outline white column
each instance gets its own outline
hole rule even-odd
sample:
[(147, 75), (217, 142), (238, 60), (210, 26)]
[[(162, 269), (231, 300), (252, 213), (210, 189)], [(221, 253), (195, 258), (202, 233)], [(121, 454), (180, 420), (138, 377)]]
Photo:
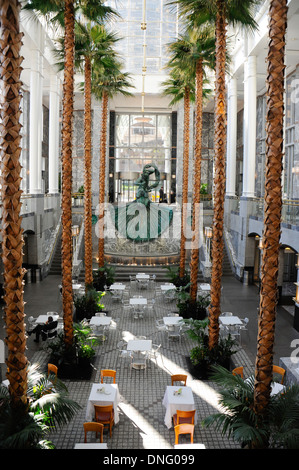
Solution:
[(244, 123), (243, 134), (244, 142), (243, 165), (243, 197), (255, 197), (255, 175), (256, 167), (255, 169), (256, 153), (256, 56), (248, 56), (248, 57), (244, 64)]
[(29, 189), (31, 194), (37, 194), (41, 193), (41, 179), (42, 181), (41, 166), (42, 134), (43, 115), (42, 102), (42, 56), (38, 50), (32, 50), (30, 80), (30, 125), (29, 158)]
[(57, 76), (53, 74), (50, 79), (49, 106), (49, 193), (54, 194), (58, 194), (58, 173), (59, 151), (59, 93), (60, 81)]
[(237, 137), (237, 82), (236, 78), (232, 77), (228, 84), (228, 95), (227, 118), (227, 155), (226, 162), (227, 160), (226, 171), (226, 196), (235, 196), (236, 182), (236, 159)]

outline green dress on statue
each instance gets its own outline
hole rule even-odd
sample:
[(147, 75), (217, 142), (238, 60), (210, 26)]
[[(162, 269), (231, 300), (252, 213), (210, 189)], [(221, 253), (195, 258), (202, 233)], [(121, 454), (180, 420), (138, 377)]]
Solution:
[[(150, 201), (149, 197), (149, 193), (160, 184), (160, 173), (156, 165), (152, 164), (145, 165), (141, 174), (134, 184), (138, 186), (138, 188), (135, 200), (125, 205), (119, 205), (114, 208), (114, 221), (115, 227), (121, 235), (136, 242), (144, 242), (156, 239), (168, 228), (172, 221), (173, 217), (173, 211), (164, 205), (158, 205)], [(150, 175), (155, 173), (155, 180), (150, 180)]]

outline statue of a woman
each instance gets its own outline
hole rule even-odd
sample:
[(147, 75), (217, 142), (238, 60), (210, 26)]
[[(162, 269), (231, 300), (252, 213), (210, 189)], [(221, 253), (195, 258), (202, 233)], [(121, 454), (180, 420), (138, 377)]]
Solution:
[[(114, 220), (116, 229), (124, 236), (137, 242), (153, 240), (159, 237), (170, 224), (173, 217), (173, 211), (167, 207), (158, 205), (151, 202), (149, 198), (149, 192), (160, 185), (160, 173), (155, 164), (146, 164), (140, 176), (134, 183), (138, 188), (135, 200), (123, 206), (116, 207), (114, 213)], [(155, 180), (150, 180), (150, 176), (155, 172)]]

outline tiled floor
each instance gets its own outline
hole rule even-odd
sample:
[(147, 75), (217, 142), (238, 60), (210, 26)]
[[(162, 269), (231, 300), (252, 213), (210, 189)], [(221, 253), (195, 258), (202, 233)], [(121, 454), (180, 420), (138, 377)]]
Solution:
[[(76, 442), (84, 442), (83, 424), (85, 420), (86, 405), (92, 383), (99, 382), (100, 368), (111, 368), (117, 370), (117, 380), (121, 398), (119, 406), (120, 420), (113, 430), (112, 439), (105, 432), (104, 440), (108, 445), (108, 449), (173, 449), (174, 441), (174, 428), (168, 429), (164, 423), (165, 409), (162, 404), (166, 386), (170, 384), (170, 374), (182, 372), (188, 374), (188, 385), (192, 388), (199, 419), (195, 431), (194, 442), (203, 443), (207, 449), (237, 449), (238, 445), (217, 433), (214, 429), (201, 427), (201, 419), (217, 410), (217, 392), (214, 382), (195, 380), (190, 374), (187, 367), (186, 358), (192, 346), (190, 339), (184, 336), (180, 345), (178, 341), (169, 343), (161, 332), (156, 329), (155, 320), (176, 309), (175, 302), (166, 302), (161, 296), (156, 302), (155, 314), (136, 320), (128, 313), (123, 312), (122, 304), (113, 301), (108, 294), (104, 299), (106, 308), (114, 319), (119, 319), (117, 329), (110, 332), (107, 340), (104, 345), (98, 347), (93, 376), (91, 381), (65, 381), (71, 397), (83, 407), (70, 424), (57, 432), (51, 434), (50, 439), (58, 449), (73, 449)], [(242, 337), (242, 346), (234, 358), (235, 363), (246, 366), (246, 373), (252, 372), (256, 350), (258, 293), (256, 286), (243, 286), (235, 278), (223, 277), (222, 311), (232, 311), (240, 316), (249, 318), (249, 334)], [(153, 360), (146, 374), (142, 371), (133, 370), (131, 374), (127, 363), (120, 359), (117, 344), (121, 338), (128, 339), (140, 335), (144, 335), (155, 343), (163, 345), (157, 363)], [(36, 315), (49, 311), (61, 311), (61, 301), (57, 287), (61, 278), (49, 275), (42, 283), (25, 285), (26, 316)], [(292, 339), (299, 338), (299, 333), (292, 328), (292, 315), (279, 306), (277, 318), (277, 327), (279, 331), (275, 345), (275, 360), (278, 364), (279, 357), (290, 355)], [(28, 339), (28, 357), (31, 362), (39, 362), (44, 369), (49, 358), (43, 349), (43, 343), (35, 344), (31, 335)], [(154, 298), (154, 290), (145, 290), (141, 292), (148, 298)], [(5, 330), (1, 329), (1, 339)]]

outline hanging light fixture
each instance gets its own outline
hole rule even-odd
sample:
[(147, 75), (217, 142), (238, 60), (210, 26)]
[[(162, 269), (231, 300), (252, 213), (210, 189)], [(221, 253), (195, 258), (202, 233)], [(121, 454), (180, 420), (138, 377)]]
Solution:
[(145, 86), (146, 66), (146, 46), (147, 48), (146, 41), (146, 30), (147, 26), (146, 21), (146, 0), (143, 0), (143, 17), (141, 25), (141, 30), (145, 31), (144, 32), (143, 51), (143, 56), (142, 77), (142, 91), (141, 96), (142, 100), (141, 109), (143, 113), (144, 111), (144, 106), (145, 90)]

